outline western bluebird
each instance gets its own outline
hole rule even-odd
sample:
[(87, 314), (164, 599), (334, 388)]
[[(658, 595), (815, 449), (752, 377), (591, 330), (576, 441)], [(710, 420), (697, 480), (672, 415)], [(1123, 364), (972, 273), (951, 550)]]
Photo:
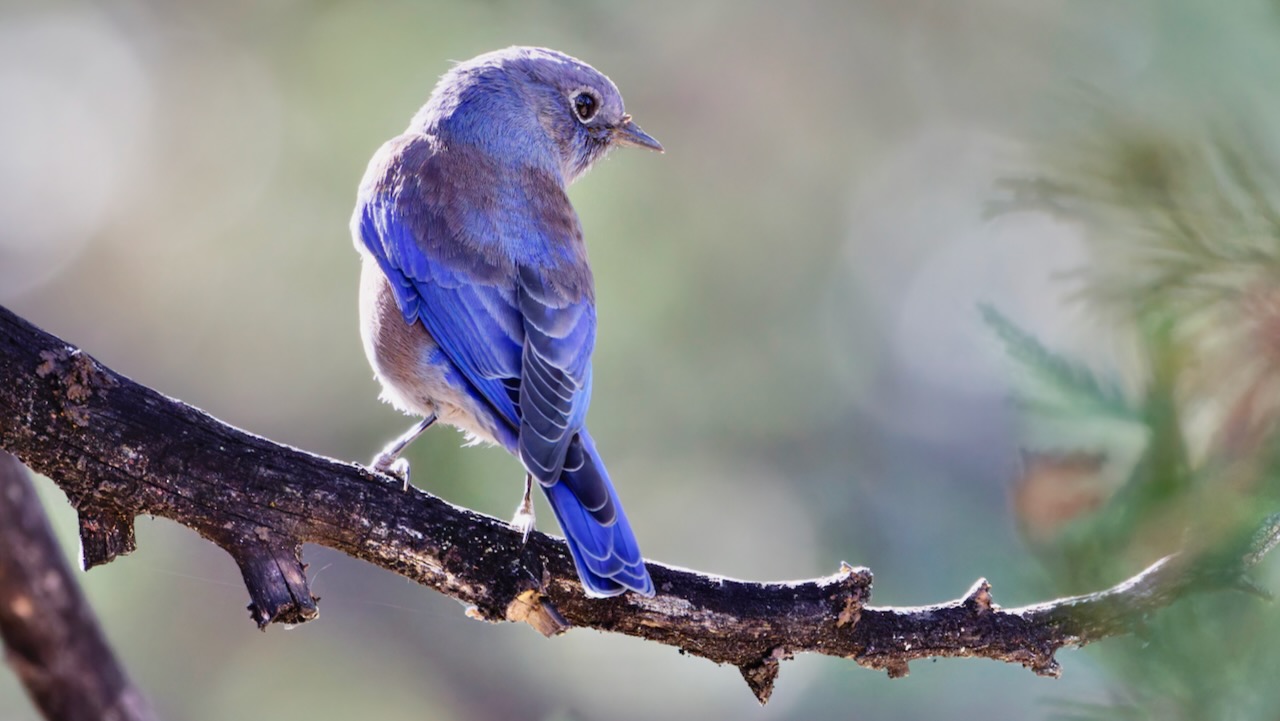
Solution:
[(408, 466), (398, 454), (437, 419), (463, 430), (470, 441), (496, 443), (518, 457), (526, 470), (524, 494), (513, 523), (527, 534), (534, 521), (530, 493), (535, 479), (542, 488), (564, 532), (587, 594), (604, 597), (632, 590), (650, 597), (655, 592), (626, 516), (584, 422), (590, 399), (596, 319), (593, 280), (579, 222), (565, 188), (616, 145), (663, 150), (627, 116), (619, 90), (607, 77), (575, 58), (543, 48), (513, 47), (476, 57), (447, 71), (403, 134), (385, 143), (374, 156), (362, 181), (352, 222), (354, 241), (363, 258), (360, 298), (361, 338), (386, 402), (423, 419), (373, 460), (374, 469), (407, 478)]

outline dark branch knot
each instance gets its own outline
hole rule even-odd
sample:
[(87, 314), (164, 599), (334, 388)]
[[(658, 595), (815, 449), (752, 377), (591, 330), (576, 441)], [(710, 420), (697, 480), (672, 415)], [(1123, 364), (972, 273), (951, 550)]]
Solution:
[(78, 426), (86, 427), (90, 424), (85, 404), (95, 393), (100, 393), (118, 384), (112, 374), (81, 350), (64, 346), (41, 351), (35, 373), (37, 377), (54, 381), (61, 391), (58, 397), (62, 400), (62, 410), (70, 420)]

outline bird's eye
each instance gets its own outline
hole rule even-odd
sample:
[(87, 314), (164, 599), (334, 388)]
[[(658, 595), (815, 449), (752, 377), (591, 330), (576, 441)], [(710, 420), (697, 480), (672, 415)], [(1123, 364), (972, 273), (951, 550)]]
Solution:
[(597, 99), (589, 92), (584, 91), (578, 93), (572, 97), (573, 108), (575, 113), (580, 120), (585, 122), (591, 120), (598, 111), (599, 103)]

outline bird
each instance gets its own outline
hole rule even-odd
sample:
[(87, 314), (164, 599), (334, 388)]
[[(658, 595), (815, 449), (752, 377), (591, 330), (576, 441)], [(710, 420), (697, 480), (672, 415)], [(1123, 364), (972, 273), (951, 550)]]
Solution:
[(448, 69), (405, 131), (377, 149), (361, 182), (351, 222), (353, 241), (362, 258), (359, 300), (361, 339), (385, 401), (420, 420), (375, 457), (370, 467), (409, 482), (404, 449), (437, 421), (460, 429), (471, 443), (494, 443), (518, 458), (525, 470), (524, 492), (511, 524), (526, 537), (535, 523), (531, 495), (534, 482), (543, 490), (564, 534), (584, 590), (589, 597), (609, 597), (628, 592), (653, 597), (654, 587), (629, 522), (585, 421), (592, 393), (592, 358), (597, 328), (594, 282), (578, 217), (565, 190), (613, 148), (627, 146), (662, 152), (664, 147), (633, 121), (614, 82), (587, 63), (549, 48), (515, 46), (478, 56)]

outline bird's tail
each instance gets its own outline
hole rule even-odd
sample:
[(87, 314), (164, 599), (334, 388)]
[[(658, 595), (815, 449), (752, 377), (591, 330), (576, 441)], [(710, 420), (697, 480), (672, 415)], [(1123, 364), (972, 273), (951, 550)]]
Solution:
[(614, 596), (630, 590), (646, 596), (654, 596), (654, 589), (630, 525), (602, 462), (589, 435), (584, 429), (570, 447), (564, 471), (557, 482), (543, 489), (565, 535), (581, 580), (588, 595), (598, 597)]

